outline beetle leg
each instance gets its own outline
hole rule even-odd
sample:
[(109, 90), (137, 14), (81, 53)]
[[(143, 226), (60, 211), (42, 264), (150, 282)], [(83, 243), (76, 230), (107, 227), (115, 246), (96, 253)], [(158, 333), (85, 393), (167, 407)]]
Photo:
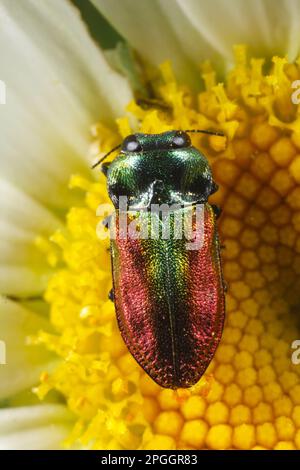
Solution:
[(163, 110), (170, 111), (172, 110), (171, 106), (170, 106), (166, 103), (160, 100), (155, 99), (151, 98), (145, 98), (138, 98), (136, 101), (137, 105), (143, 108), (144, 109), (148, 109), (152, 107), (157, 108), (159, 108)]
[(24, 297), (20, 297), (13, 295), (2, 295), (0, 300), (4, 302), (10, 300), (15, 302), (24, 301), (38, 301), (43, 299), (43, 297), (39, 295), (31, 295)]
[(219, 206), (213, 204), (212, 207), (212, 208), (217, 219), (220, 217), (222, 210)]
[(216, 193), (219, 187), (214, 181), (212, 184), (212, 186), (211, 190), (210, 195), (215, 193), (215, 191)]
[(102, 164), (100, 168), (102, 172), (106, 177), (107, 175), (107, 174), (109, 167), (111, 163), (109, 162), (106, 162), (102, 163)]
[(112, 300), (110, 301), (114, 302), (114, 293), (112, 288), (109, 292), (108, 296), (109, 300)]
[(225, 293), (229, 292), (228, 291), (228, 286), (227, 282), (223, 280), (223, 288)]
[(109, 228), (109, 225), (112, 217), (112, 213), (111, 215), (109, 215), (103, 219), (102, 224), (107, 228)]

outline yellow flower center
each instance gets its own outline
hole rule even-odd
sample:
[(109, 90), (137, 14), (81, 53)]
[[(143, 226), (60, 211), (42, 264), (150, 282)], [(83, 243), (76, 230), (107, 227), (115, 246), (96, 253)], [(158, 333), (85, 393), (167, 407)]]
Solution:
[[(192, 135), (193, 143), (207, 155), (220, 190), (210, 199), (224, 209), (219, 223), (220, 241), (226, 246), (222, 253), (225, 280), (228, 285), (226, 322), (223, 337), (214, 359), (203, 378), (193, 389), (174, 391), (160, 388), (143, 372), (128, 352), (118, 331), (113, 303), (107, 299), (111, 284), (109, 241), (99, 241), (96, 234), (98, 204), (108, 202), (104, 175), (96, 182), (88, 181), (79, 176), (72, 177), (71, 186), (83, 189), (86, 194), (81, 206), (72, 208), (68, 213), (66, 231), (54, 234), (50, 243), (39, 239), (39, 244), (45, 251), (51, 264), (57, 266), (57, 272), (49, 283), (45, 297), (51, 308), (51, 320), (56, 334), (40, 333), (39, 340), (62, 359), (54, 372), (43, 374), (37, 393), (42, 398), (51, 389), (59, 390), (78, 420), (68, 443), (78, 440), (85, 446), (100, 449), (260, 449), (300, 449), (300, 367), (292, 363), (292, 342), (300, 337), (299, 324), (300, 278), (300, 122), (299, 107), (291, 102), (291, 83), (300, 77), (300, 63), (289, 64), (283, 59), (274, 56), (272, 68), (265, 74), (263, 60), (256, 59), (247, 60), (245, 47), (235, 47), (236, 65), (227, 77), (226, 84), (217, 84), (215, 72), (207, 62), (201, 69), (206, 90), (195, 96), (185, 87), (178, 85), (167, 62), (153, 82), (157, 100), (168, 106), (141, 107), (134, 102), (127, 108), (139, 120), (139, 130), (146, 133), (161, 132), (170, 129), (221, 129), (227, 137)], [(107, 151), (121, 140), (114, 131), (99, 124), (95, 128), (95, 146)], [(131, 133), (128, 117), (116, 121), (122, 138)]]

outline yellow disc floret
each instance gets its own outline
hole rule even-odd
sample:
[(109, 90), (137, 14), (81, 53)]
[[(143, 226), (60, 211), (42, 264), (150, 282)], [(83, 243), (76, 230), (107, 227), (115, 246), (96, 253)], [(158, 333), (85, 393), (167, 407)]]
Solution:
[[(300, 259), (300, 108), (291, 101), (291, 82), (300, 78), (300, 62), (290, 64), (276, 56), (266, 74), (261, 59), (248, 60), (245, 48), (239, 45), (235, 48), (236, 65), (223, 84), (216, 82), (214, 70), (206, 63), (203, 68), (204, 89), (196, 96), (185, 86), (178, 84), (168, 63), (163, 64), (152, 85), (156, 98), (166, 106), (138, 106), (136, 102), (129, 103), (128, 111), (137, 118), (139, 131), (149, 133), (175, 129), (220, 129), (226, 137), (192, 134), (193, 145), (202, 150), (209, 160), (219, 191), (212, 196), (211, 202), (220, 205), (223, 211), (218, 225), (221, 239), (224, 276), (228, 286), (225, 329), (219, 348), (208, 370), (197, 385), (188, 390), (164, 390), (154, 383), (135, 362), (124, 345), (117, 326), (113, 303), (107, 299), (112, 285), (110, 268), (109, 241), (97, 238), (96, 228), (103, 218), (96, 215), (98, 204), (109, 203), (103, 175), (96, 182), (75, 175), (70, 182), (75, 191), (81, 190), (86, 197), (68, 212), (65, 231), (55, 233), (50, 241), (39, 239), (37, 243), (56, 272), (49, 282), (45, 297), (50, 306), (52, 332), (40, 332), (37, 340), (56, 353), (59, 359), (55, 368), (42, 375), (37, 392), (42, 399), (51, 388), (61, 393), (77, 421), (67, 444), (76, 442), (85, 447), (103, 449), (300, 449), (300, 366), (292, 364), (292, 342), (300, 337), (299, 323)], [(94, 127), (94, 149), (104, 152), (109, 150), (128, 134), (136, 131), (125, 116), (117, 121), (118, 132), (100, 124)]]

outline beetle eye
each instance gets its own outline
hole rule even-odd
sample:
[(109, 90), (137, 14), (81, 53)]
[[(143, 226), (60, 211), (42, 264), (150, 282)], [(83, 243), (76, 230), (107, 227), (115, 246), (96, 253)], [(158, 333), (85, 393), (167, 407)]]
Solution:
[(191, 141), (189, 135), (184, 132), (178, 132), (174, 137), (172, 141), (173, 146), (179, 148), (187, 147), (191, 145)]
[(128, 152), (133, 152), (142, 150), (141, 146), (137, 139), (135, 135), (133, 134), (134, 135), (130, 135), (125, 138), (122, 145), (122, 150)]

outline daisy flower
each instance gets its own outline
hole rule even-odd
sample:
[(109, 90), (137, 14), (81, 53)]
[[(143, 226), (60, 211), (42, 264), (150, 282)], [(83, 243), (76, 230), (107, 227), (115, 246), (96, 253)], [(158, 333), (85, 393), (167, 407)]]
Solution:
[[(0, 196), (0, 293), (0, 353), (0, 449), (49, 449), (66, 447), (106, 449), (300, 449), (300, 367), (292, 359), (292, 343), (299, 338), (300, 208), (300, 108), (292, 101), (293, 85), (300, 77), (298, 25), (300, 20), (300, 4), (296, 1), (254, 1), (138, 0), (73, 0), (2, 0), (0, 7), (0, 42), (2, 46), (0, 78), (6, 86), (6, 104), (0, 105), (1, 159)], [(207, 155), (220, 190), (210, 199), (224, 209), (218, 226), (225, 249), (222, 254), (224, 273), (229, 289), (226, 296), (227, 314), (223, 337), (213, 361), (199, 383), (187, 390), (160, 389), (142, 370), (127, 351), (117, 328), (113, 303), (107, 298), (112, 284), (107, 240), (97, 239), (97, 206), (109, 202), (104, 176), (88, 170), (92, 162), (137, 129), (149, 133), (188, 128), (222, 130), (227, 137), (194, 135), (193, 144)], [(94, 42), (97, 37), (104, 48), (110, 23), (118, 34), (119, 41), (114, 49), (103, 50)], [(136, 98), (151, 98), (150, 105)]]

